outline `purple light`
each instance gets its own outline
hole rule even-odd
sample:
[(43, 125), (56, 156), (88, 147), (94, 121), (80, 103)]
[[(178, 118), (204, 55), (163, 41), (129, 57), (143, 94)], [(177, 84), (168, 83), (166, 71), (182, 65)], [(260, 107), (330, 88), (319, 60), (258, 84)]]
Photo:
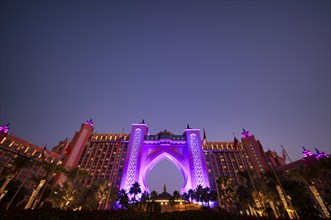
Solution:
[(4, 125), (0, 127), (0, 131), (3, 131), (4, 133), (8, 133), (9, 129), (9, 124), (5, 125)]
[(313, 155), (311, 151), (307, 150), (303, 147), (303, 152), (304, 158), (305, 158), (309, 157)]
[(319, 151), (315, 148), (316, 152), (316, 159), (319, 160), (325, 157), (325, 158), (329, 158), (329, 154), (328, 156), (326, 153)]
[(93, 122), (91, 118), (90, 120), (85, 122), (85, 124), (87, 124), (93, 126), (94, 123)]
[(146, 182), (146, 178), (148, 174), (157, 163), (164, 159), (166, 159), (173, 163), (181, 172), (184, 178), (184, 183), (180, 191), (183, 193), (195, 188), (199, 185), (210, 187), (206, 163), (202, 149), (200, 137), (200, 130), (196, 129), (185, 129), (185, 140), (175, 140), (170, 137), (166, 139), (154, 140), (146, 139), (145, 136), (148, 132), (148, 128), (146, 124), (133, 124), (132, 127), (126, 160), (123, 168), (122, 181), (121, 179), (120, 189), (129, 190), (133, 183), (138, 182), (140, 185), (142, 191), (150, 191)]
[(245, 138), (250, 136), (250, 134), (248, 130), (247, 132), (244, 128), (242, 134), (242, 138)]

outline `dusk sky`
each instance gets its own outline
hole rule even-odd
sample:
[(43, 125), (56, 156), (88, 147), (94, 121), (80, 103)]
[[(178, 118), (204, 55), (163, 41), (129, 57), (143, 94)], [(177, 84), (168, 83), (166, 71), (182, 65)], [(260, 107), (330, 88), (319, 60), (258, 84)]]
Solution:
[[(282, 144), (292, 160), (302, 159), (302, 146), (314, 152), (314, 147), (330, 154), (331, 115), (330, 68), (330, 1), (164, 1), (1, 1), (1, 29), (0, 124), (10, 123), (10, 133), (42, 147), (46, 144), (49, 150), (65, 137), (71, 138), (83, 122), (92, 118), (95, 126), (94, 131), (101, 133), (113, 133), (130, 132), (132, 124), (145, 119), (151, 135), (165, 129), (177, 134), (182, 134), (188, 123), (192, 128), (205, 129), (208, 141), (233, 141), (233, 131), (239, 140), (243, 128), (250, 131), (262, 144), (265, 150), (269, 148), (281, 154)], [(169, 162), (163, 161), (154, 168), (148, 178), (150, 189), (162, 192), (163, 184), (167, 184), (168, 193), (180, 189), (183, 179), (179, 170)]]

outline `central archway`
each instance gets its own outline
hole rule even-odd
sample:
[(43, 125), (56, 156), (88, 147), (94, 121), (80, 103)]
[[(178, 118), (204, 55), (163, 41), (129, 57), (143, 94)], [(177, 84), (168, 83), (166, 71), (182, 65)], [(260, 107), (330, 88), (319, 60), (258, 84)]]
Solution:
[(166, 187), (166, 191), (171, 194), (175, 191), (179, 191), (179, 193), (183, 185), (184, 181), (184, 177), (182, 173), (177, 167), (177, 166), (167, 159), (164, 159), (159, 162), (153, 167), (152, 167), (150, 171), (146, 173), (146, 185), (148, 186), (149, 192), (155, 191), (159, 193), (165, 192), (164, 191), (164, 184)]
[(164, 159), (170, 160), (180, 171), (183, 175), (184, 179), (184, 183), (180, 191), (182, 193), (186, 192), (190, 189), (195, 189), (198, 185), (202, 185), (204, 187), (210, 187), (204, 154), (201, 146), (200, 129), (186, 128), (183, 135), (175, 135), (167, 131), (166, 130), (155, 135), (148, 135), (148, 128), (146, 124), (133, 124), (132, 127), (125, 163), (124, 165), (120, 188), (128, 191), (134, 182), (139, 182), (142, 191), (149, 191), (146, 181), (146, 176), (157, 163)]
[(149, 189), (148, 185), (146, 181), (146, 178), (149, 173), (156, 164), (165, 159), (169, 161), (177, 167), (177, 168), (181, 173), (183, 177), (183, 184), (181, 187), (180, 191), (183, 192), (184, 192), (184, 186), (186, 185), (187, 181), (187, 175), (184, 169), (184, 168), (178, 160), (179, 158), (175, 158), (177, 157), (173, 156), (167, 152), (158, 151), (158, 152), (150, 156), (146, 161), (147, 166), (142, 170), (142, 179), (144, 186), (147, 191), (149, 191)]

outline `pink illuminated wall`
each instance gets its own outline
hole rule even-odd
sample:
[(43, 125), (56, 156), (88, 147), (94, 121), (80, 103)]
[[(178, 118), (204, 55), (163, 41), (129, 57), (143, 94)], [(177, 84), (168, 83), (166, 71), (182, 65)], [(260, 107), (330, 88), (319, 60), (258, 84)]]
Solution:
[(149, 189), (146, 180), (148, 174), (157, 163), (164, 159), (167, 159), (173, 163), (181, 172), (184, 178), (184, 183), (181, 189), (181, 193), (186, 192), (190, 189), (195, 189), (198, 185), (202, 185), (204, 187), (210, 187), (206, 165), (205, 159), (202, 148), (199, 129), (185, 129), (184, 135), (169, 135), (166, 133), (162, 137), (162, 131), (157, 135), (148, 135), (148, 128), (146, 124), (133, 124), (128, 149), (124, 166), (120, 188), (124, 189), (128, 192), (133, 183), (137, 182), (140, 184), (142, 192)]

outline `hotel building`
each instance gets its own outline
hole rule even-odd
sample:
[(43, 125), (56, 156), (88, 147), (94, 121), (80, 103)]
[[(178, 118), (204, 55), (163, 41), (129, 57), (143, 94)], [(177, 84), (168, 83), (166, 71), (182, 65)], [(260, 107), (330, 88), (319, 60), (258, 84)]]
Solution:
[[(184, 190), (195, 187), (199, 183), (216, 190), (216, 179), (221, 176), (229, 176), (238, 184), (243, 183), (238, 171), (244, 171), (249, 168), (256, 178), (260, 177), (263, 172), (270, 169), (269, 160), (275, 168), (285, 166), (285, 161), (274, 152), (270, 151), (265, 152), (259, 140), (248, 132), (244, 131), (240, 142), (236, 140), (232, 142), (207, 142), (205, 138), (200, 139), (200, 130), (188, 128), (181, 135), (175, 135), (168, 131), (163, 131), (153, 135), (148, 133), (148, 126), (144, 123), (131, 125), (145, 129), (144, 134), (140, 137), (139, 142), (142, 149), (146, 148), (146, 152), (140, 152), (150, 159), (148, 152), (154, 151), (155, 158), (149, 161), (152, 165), (144, 164), (140, 161), (134, 161), (138, 164), (131, 168), (137, 172), (136, 179), (143, 186), (144, 190), (149, 190), (147, 185), (144, 189), (145, 180), (138, 176), (145, 178), (150, 170), (161, 160), (165, 158), (173, 162), (182, 173), (185, 181), (189, 182)], [(112, 187), (121, 188), (121, 181), (128, 175), (123, 172), (128, 172), (130, 157), (128, 151), (134, 147), (134, 128), (130, 134), (93, 133), (94, 126), (92, 121), (86, 121), (74, 135), (71, 141), (67, 139), (62, 141), (50, 152), (41, 147), (32, 144), (10, 134), (3, 135), (0, 145), (0, 166), (6, 169), (12, 169), (18, 157), (26, 158), (36, 161), (32, 167), (25, 167), (19, 170), (15, 178), (21, 181), (25, 180), (25, 187), (33, 189), (37, 185), (30, 179), (34, 176), (40, 178), (46, 174), (41, 162), (62, 163), (65, 169), (70, 170), (77, 167), (80, 172), (85, 172), (87, 176), (79, 179), (79, 183), (87, 186), (108, 180)], [(194, 145), (188, 134), (197, 136), (197, 149), (193, 149)], [(66, 180), (63, 175), (56, 181), (60, 183)], [(201, 152), (194, 155), (194, 150), (199, 151), (199, 147)], [(70, 149), (70, 153), (66, 154), (65, 149)], [(186, 151), (190, 147), (193, 151)], [(187, 157), (186, 161), (180, 158)], [(143, 166), (148, 168), (143, 170)]]

